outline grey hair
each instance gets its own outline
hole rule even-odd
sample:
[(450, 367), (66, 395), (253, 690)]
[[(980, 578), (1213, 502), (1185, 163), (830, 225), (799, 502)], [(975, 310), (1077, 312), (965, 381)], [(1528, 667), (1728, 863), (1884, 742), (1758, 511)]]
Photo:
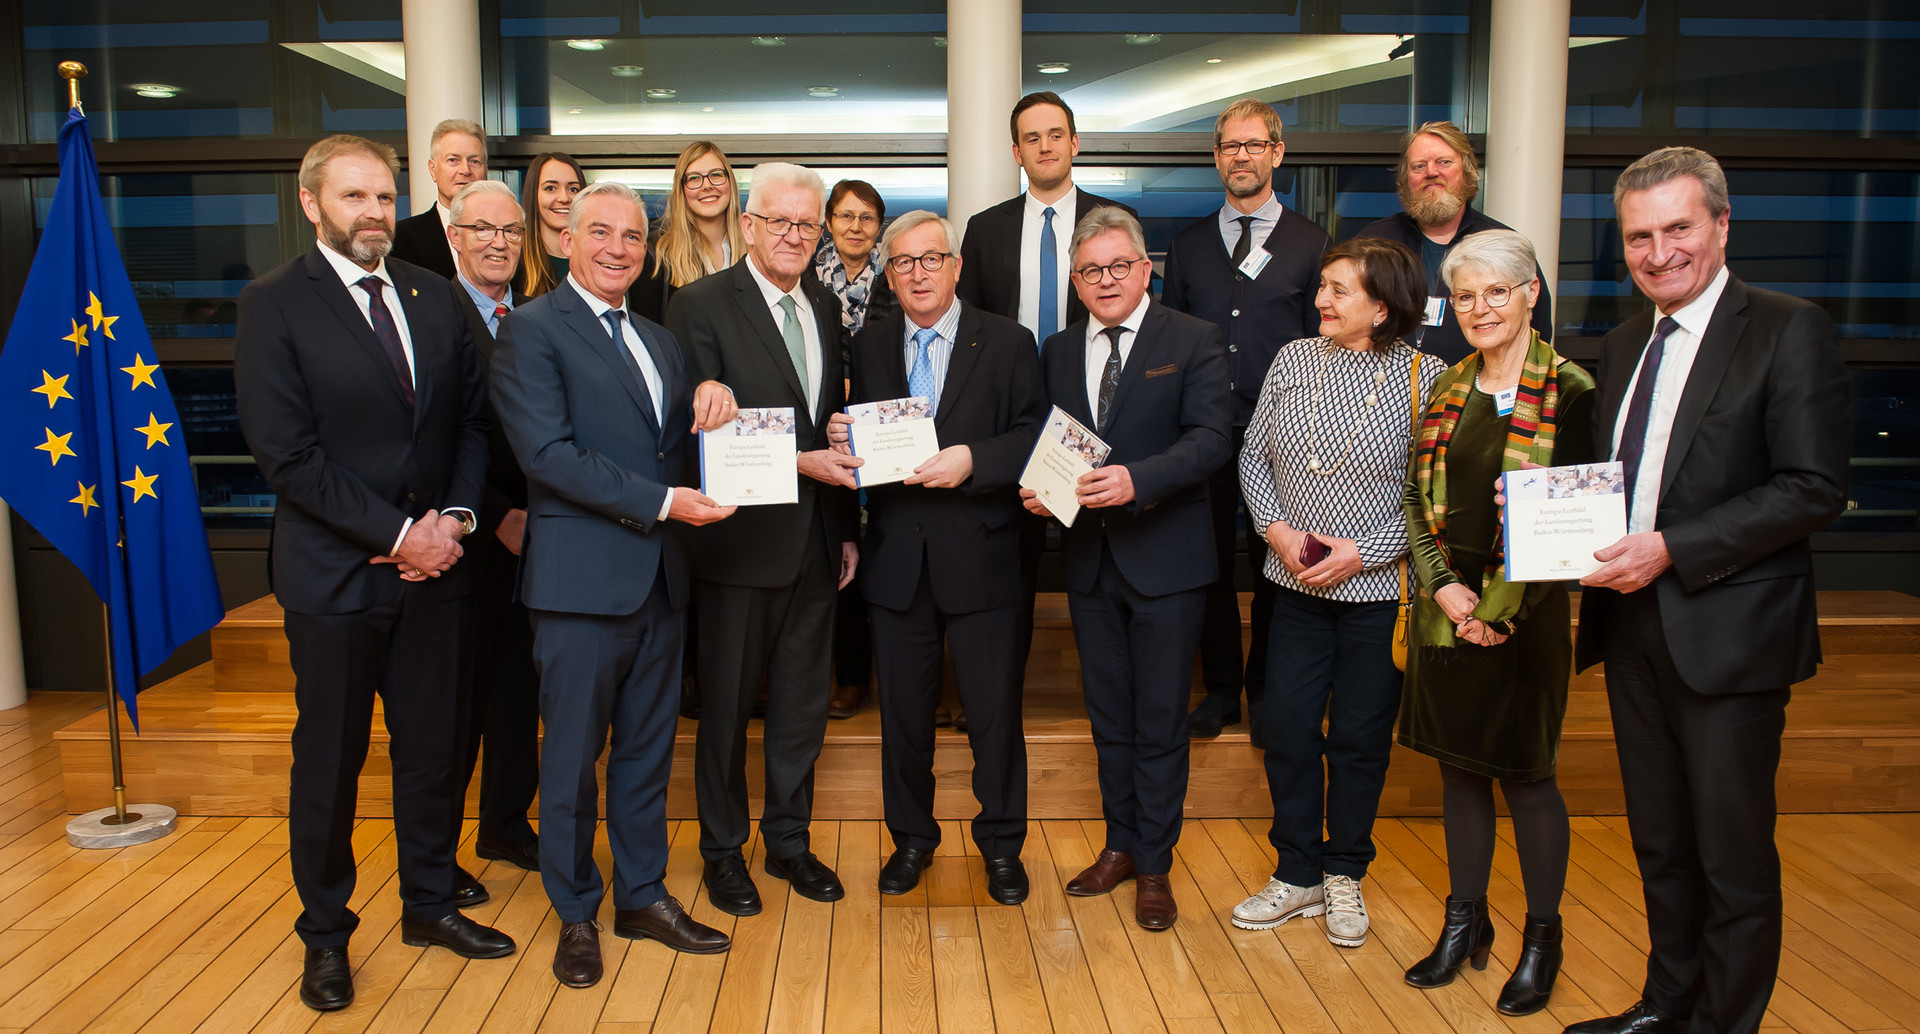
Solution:
[(1656, 150), (1636, 161), (1620, 174), (1614, 189), (1613, 202), (1617, 213), (1625, 195), (1630, 192), (1649, 189), (1682, 176), (1691, 176), (1701, 183), (1709, 212), (1716, 220), (1730, 208), (1727, 184), (1722, 166), (1709, 154), (1694, 147), (1674, 146)]
[(879, 250), (882, 255), (890, 255), (894, 253), (893, 245), (897, 238), (912, 230), (929, 223), (937, 223), (941, 228), (945, 241), (945, 249), (952, 253), (955, 249), (955, 234), (953, 226), (949, 220), (929, 210), (913, 210), (899, 216), (892, 221), (884, 232), (879, 244)]
[(430, 137), (430, 155), (437, 155), (441, 140), (450, 133), (460, 133), (473, 136), (479, 143), (484, 157), (488, 149), (488, 139), (483, 127), (473, 121), (460, 119), (446, 119), (436, 125)]
[(601, 180), (588, 186), (575, 196), (568, 214), (567, 233), (577, 235), (584, 203), (591, 199), (602, 196), (611, 196), (632, 203), (640, 214), (640, 232), (645, 235), (648, 228), (648, 221), (646, 207), (640, 196), (627, 185), (616, 180)]
[(818, 173), (800, 165), (784, 162), (767, 162), (755, 166), (751, 173), (751, 185), (744, 211), (758, 214), (765, 188), (772, 186), (785, 186), (805, 189), (813, 193), (818, 200), (818, 221), (824, 222), (827, 187)]
[(1079, 219), (1071, 238), (1069, 255), (1077, 257), (1079, 250), (1087, 241), (1111, 232), (1124, 232), (1142, 259), (1149, 258), (1142, 228), (1138, 220), (1123, 209), (1115, 206), (1103, 206), (1094, 209)]
[(467, 202), (472, 198), (480, 194), (499, 194), (512, 201), (519, 218), (525, 219), (517, 196), (513, 190), (499, 180), (481, 179), (468, 184), (456, 193), (449, 207), (452, 220), (456, 224), (465, 222), (464, 213)]
[(1440, 275), (1449, 290), (1453, 289), (1455, 276), (1464, 270), (1478, 271), (1508, 282), (1524, 286), (1534, 279), (1537, 266), (1536, 253), (1529, 239), (1518, 232), (1506, 229), (1488, 229), (1464, 237), (1448, 251), (1441, 265)]

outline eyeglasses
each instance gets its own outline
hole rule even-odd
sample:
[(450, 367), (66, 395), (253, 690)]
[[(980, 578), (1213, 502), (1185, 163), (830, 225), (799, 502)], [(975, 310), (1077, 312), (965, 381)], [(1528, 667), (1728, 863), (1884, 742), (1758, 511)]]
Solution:
[(748, 215), (762, 220), (769, 233), (776, 238), (786, 236), (789, 231), (797, 229), (801, 238), (807, 240), (819, 239), (824, 229), (823, 224), (815, 222), (797, 222), (782, 218), (765, 216), (758, 213), (749, 212)]
[(1474, 309), (1478, 300), (1484, 298), (1489, 307), (1497, 309), (1507, 305), (1514, 291), (1520, 289), (1522, 285), (1517, 284), (1508, 286), (1496, 286), (1478, 294), (1470, 292), (1456, 292), (1451, 297), (1451, 304), (1457, 312), (1469, 312)]
[(1104, 275), (1110, 273), (1113, 279), (1117, 281), (1126, 279), (1135, 266), (1148, 265), (1148, 260), (1119, 260), (1104, 266), (1088, 266), (1077, 269), (1075, 273), (1087, 284), (1098, 284)]
[(723, 187), (729, 184), (731, 177), (729, 172), (723, 168), (705, 173), (689, 172), (683, 178), (683, 187), (689, 189), (697, 187), (704, 183), (712, 186)]
[(875, 215), (869, 212), (862, 212), (858, 213), (847, 210), (832, 213), (832, 218), (836, 221), (855, 225), (868, 226), (876, 225), (879, 221)]
[(1258, 157), (1263, 155), (1276, 145), (1276, 141), (1268, 140), (1255, 140), (1251, 141), (1231, 141), (1221, 142), (1216, 145), (1216, 150), (1224, 157), (1235, 157), (1241, 154), (1243, 150), (1249, 157)]
[(1408, 164), (1408, 171), (1414, 175), (1424, 174), (1430, 166), (1436, 171), (1444, 174), (1455, 168), (1458, 163), (1456, 159), (1448, 158), (1439, 158), (1430, 162), (1423, 160)]
[(490, 242), (503, 233), (508, 243), (519, 243), (524, 237), (524, 227), (518, 225), (499, 227), (484, 223), (451, 225), (470, 231), (480, 242)]
[(902, 255), (889, 257), (887, 267), (893, 272), (902, 276), (910, 274), (916, 264), (928, 272), (937, 272), (943, 268), (947, 260), (953, 257), (951, 252), (929, 252), (914, 256)]

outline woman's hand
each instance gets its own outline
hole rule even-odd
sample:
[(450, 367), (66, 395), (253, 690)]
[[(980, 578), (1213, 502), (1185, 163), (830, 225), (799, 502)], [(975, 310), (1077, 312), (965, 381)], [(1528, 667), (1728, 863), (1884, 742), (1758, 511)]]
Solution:
[(1480, 618), (1469, 617), (1456, 625), (1456, 635), (1465, 641), (1478, 645), (1491, 647), (1498, 645), (1508, 638), (1505, 634), (1496, 631)]
[[(1329, 555), (1312, 567), (1296, 574), (1296, 578), (1306, 585), (1318, 588), (1331, 588), (1337, 586), (1360, 572), (1364, 567), (1355, 540), (1322, 535), (1314, 536), (1329, 548)], [(1297, 546), (1294, 563), (1297, 563)]]
[(1433, 592), (1433, 598), (1447, 616), (1449, 620), (1459, 625), (1467, 621), (1480, 601), (1478, 595), (1461, 583), (1453, 583), (1441, 587)]
[(1284, 568), (1297, 579), (1305, 569), (1299, 560), (1306, 533), (1293, 529), (1283, 521), (1276, 521), (1267, 526), (1264, 536), (1270, 549), (1281, 559)]

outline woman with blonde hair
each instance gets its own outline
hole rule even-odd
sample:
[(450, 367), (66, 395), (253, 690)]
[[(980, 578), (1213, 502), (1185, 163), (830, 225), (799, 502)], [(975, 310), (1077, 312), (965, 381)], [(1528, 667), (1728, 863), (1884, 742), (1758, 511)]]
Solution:
[(629, 291), (629, 303), (636, 313), (662, 323), (669, 298), (682, 286), (727, 267), (744, 255), (739, 188), (730, 162), (717, 145), (709, 141), (696, 141), (681, 151), (666, 205), (640, 277)]
[(526, 298), (536, 297), (556, 287), (568, 274), (568, 261), (561, 253), (560, 234), (565, 228), (573, 199), (587, 185), (584, 171), (576, 160), (566, 153), (546, 152), (534, 156), (529, 165), (522, 190), (522, 205), (531, 232), (522, 255), (520, 280)]

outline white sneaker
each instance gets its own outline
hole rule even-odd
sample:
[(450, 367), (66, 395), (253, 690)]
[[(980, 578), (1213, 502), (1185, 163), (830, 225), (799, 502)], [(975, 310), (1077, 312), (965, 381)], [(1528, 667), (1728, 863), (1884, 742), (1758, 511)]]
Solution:
[(1342, 875), (1324, 875), (1322, 884), (1324, 901), (1325, 926), (1327, 938), (1335, 945), (1349, 948), (1363, 946), (1368, 934), (1369, 922), (1359, 880)]
[(1235, 926), (1251, 930), (1271, 929), (1283, 924), (1292, 918), (1318, 916), (1324, 913), (1323, 885), (1297, 886), (1272, 878), (1263, 889), (1242, 902), (1233, 909), (1232, 921)]

